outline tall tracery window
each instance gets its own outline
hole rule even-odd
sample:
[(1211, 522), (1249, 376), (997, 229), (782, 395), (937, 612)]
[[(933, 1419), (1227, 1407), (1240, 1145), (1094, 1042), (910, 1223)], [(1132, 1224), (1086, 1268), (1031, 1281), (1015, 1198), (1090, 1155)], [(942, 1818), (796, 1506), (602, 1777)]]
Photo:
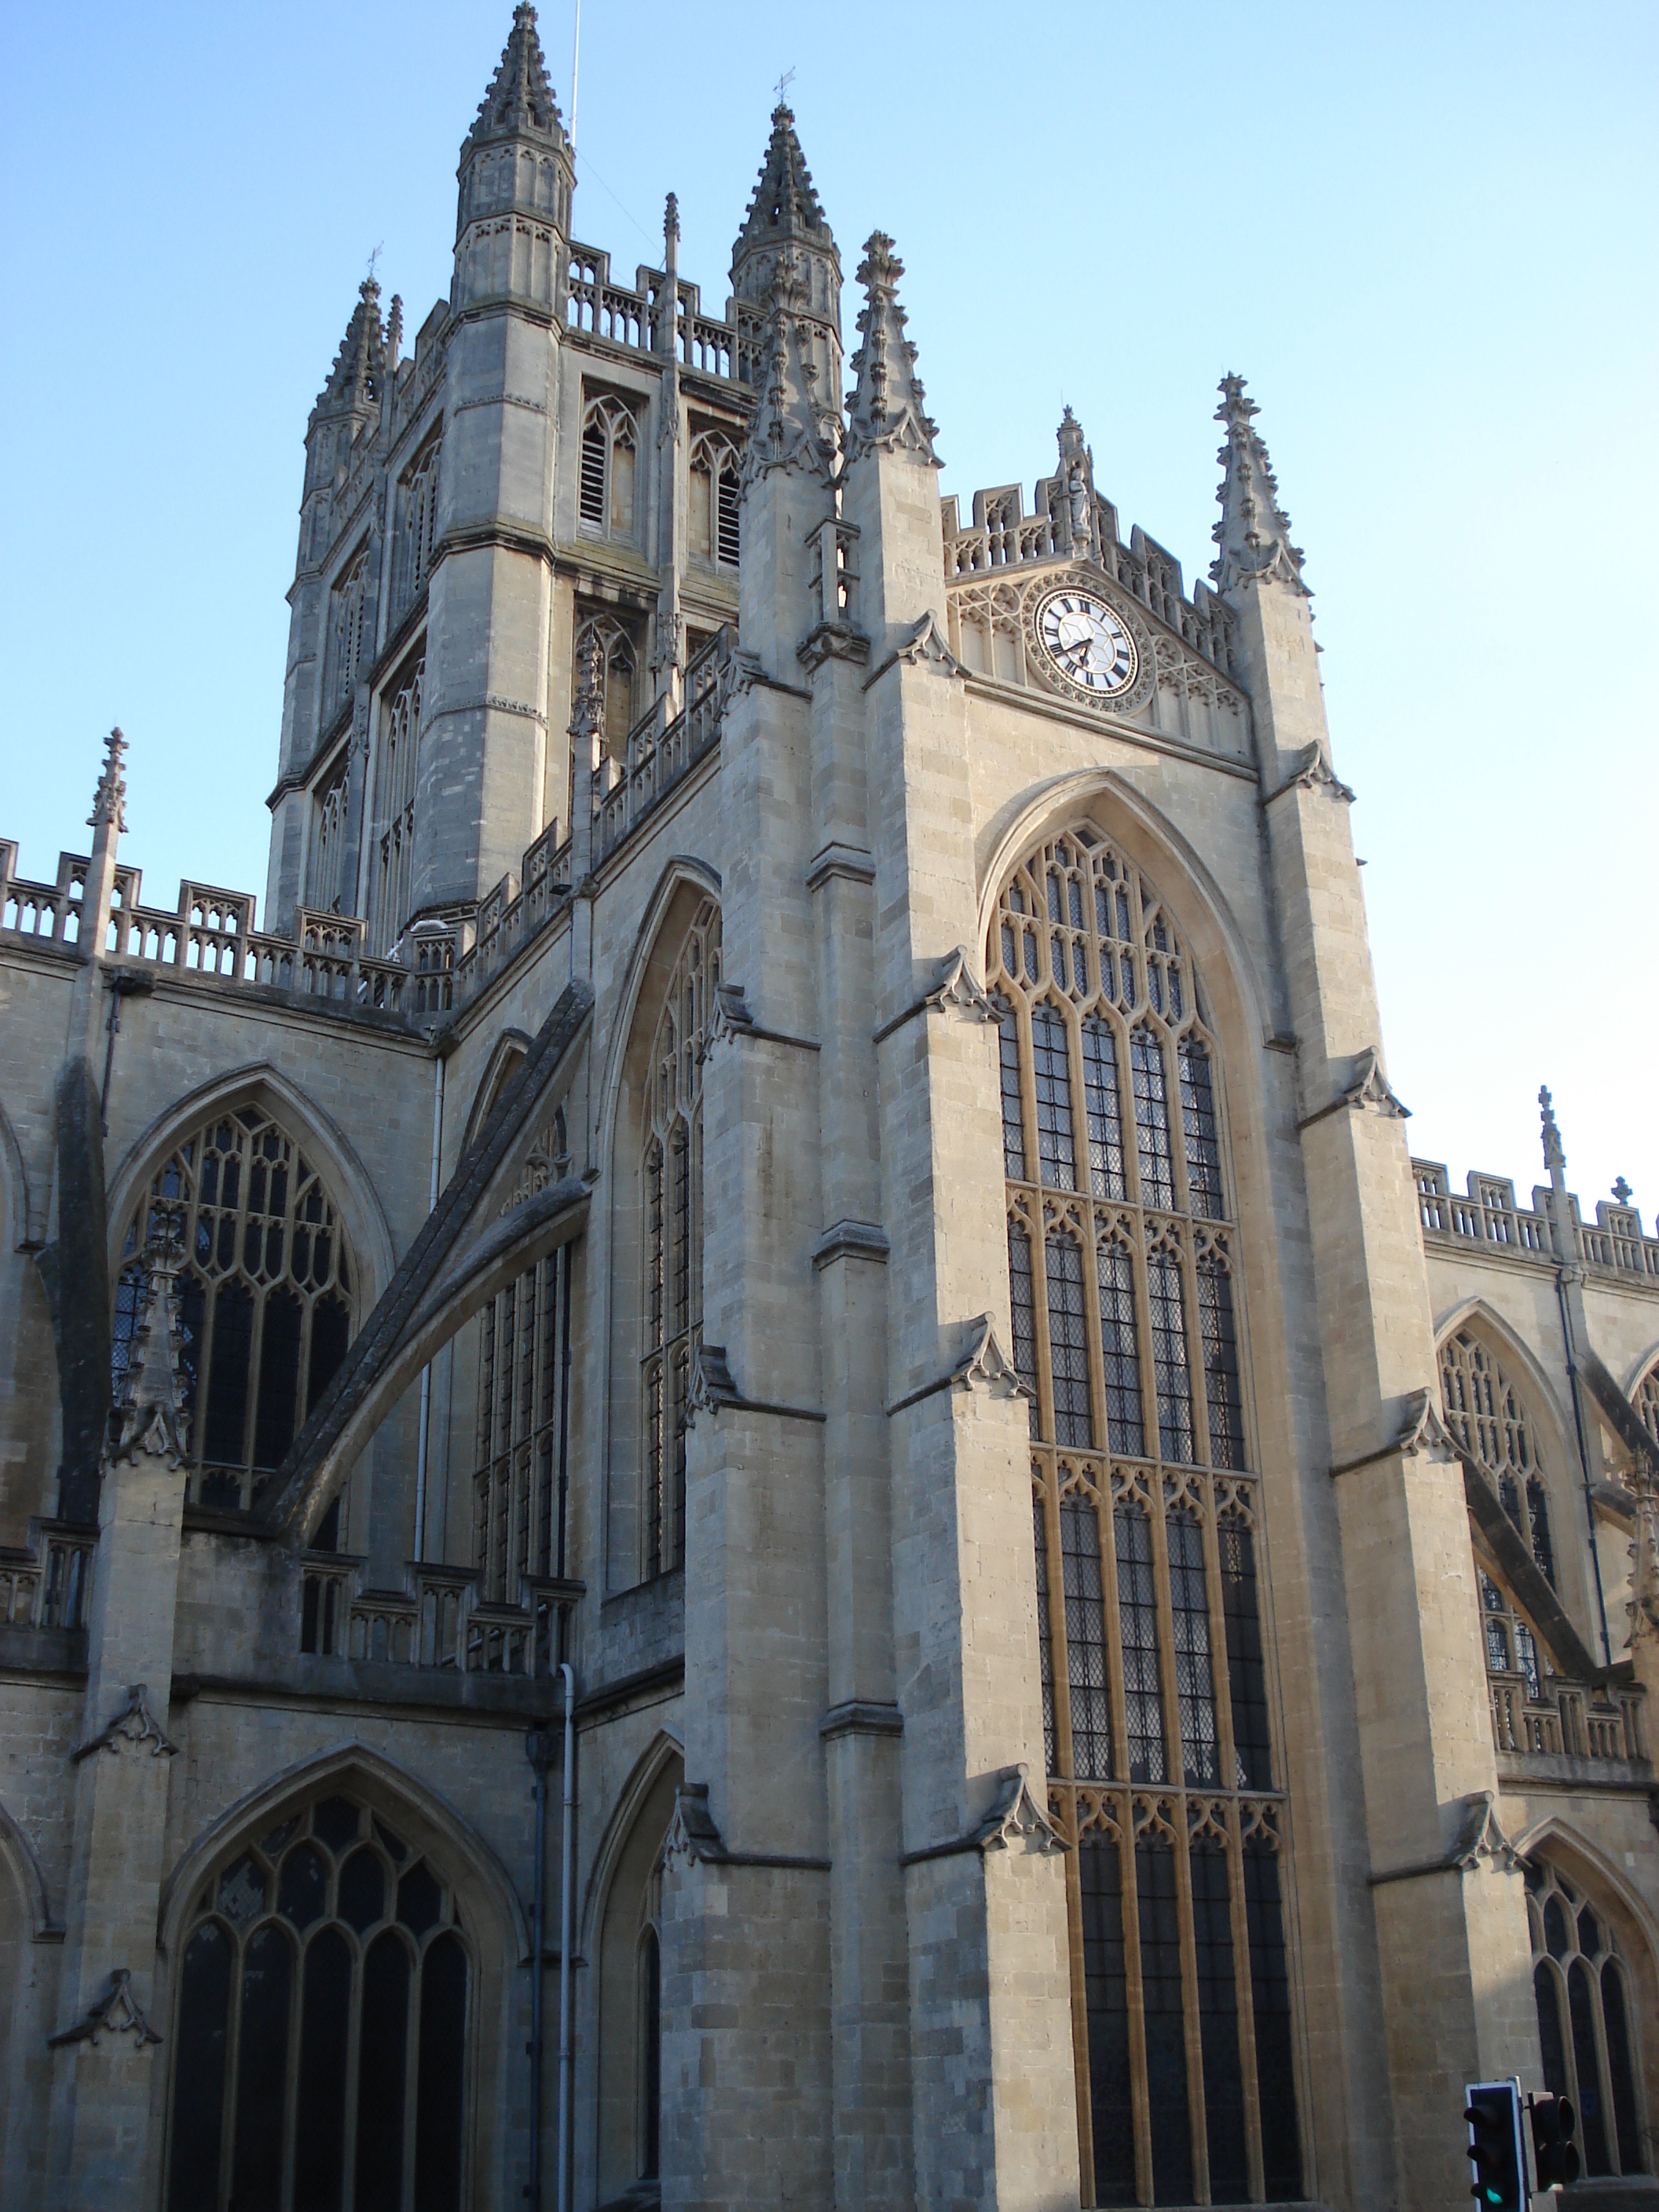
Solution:
[(343, 1225), (321, 1177), (288, 1131), (262, 1109), (250, 1105), (218, 1116), (177, 1146), (153, 1179), (127, 1227), (116, 1292), (112, 1341), (113, 1383), (118, 1391), (144, 1309), (149, 1275), (142, 1257), (155, 1205), (162, 1200), (183, 1207), (185, 1265), (178, 1277), (182, 1334), (180, 1365), (191, 1444), (190, 1498), (202, 1504), (234, 1510), (248, 1507), (282, 1460), (344, 1356), (351, 1333), (354, 1265)]
[(388, 1820), (349, 1795), (331, 1795), (281, 1818), (204, 1887), (183, 1949), (173, 2053), (167, 2199), (169, 2212), (459, 2212), (465, 2183), (467, 2016), (473, 1960), (452, 1890), (439, 1869)]
[(1510, 1520), (1520, 1533), (1540, 1572), (1553, 1586), (1556, 1577), (1546, 1481), (1527, 1407), (1489, 1346), (1467, 1328), (1448, 1338), (1439, 1351), (1446, 1424), (1464, 1449), (1481, 1468)]
[(715, 434), (707, 434), (697, 439), (692, 447), (689, 481), (689, 516), (690, 550), (696, 558), (735, 569), (740, 556), (740, 477), (738, 455), (732, 442)]
[(606, 394), (590, 400), (585, 409), (580, 454), (579, 505), (582, 526), (609, 538), (632, 538), (635, 534), (636, 459), (640, 444), (638, 428), (631, 410), (619, 399)]
[(430, 438), (400, 483), (398, 501), (398, 534), (393, 566), (394, 611), (401, 615), (426, 585), (434, 547), (441, 439)]
[(1569, 2098), (1577, 2117), (1577, 2143), (1587, 2177), (1646, 2173), (1650, 2168), (1640, 2116), (1637, 2006), (1629, 1972), (1607, 1917), (1553, 1863), (1537, 1861), (1527, 1868), (1528, 1910), (1544, 2081), (1547, 2093)]
[(374, 820), (378, 835), (378, 854), (371, 919), (371, 942), (376, 952), (383, 954), (399, 939), (412, 902), (415, 808), (424, 659), (422, 656), (386, 698), (382, 707), (380, 747), (376, 767)]
[[(484, 1307), (482, 1322), (473, 1497), (473, 1562), (482, 1571), (481, 1595), (496, 1603), (520, 1604), (524, 1577), (552, 1577), (558, 1570), (560, 1447), (565, 1419), (570, 1352), (568, 1248), (560, 1248), (526, 1270)], [(502, 1209), (503, 1217), (568, 1170), (565, 1115), (560, 1107), (540, 1133), (514, 1189)]]
[(686, 933), (659, 1014), (646, 1073), (649, 1091), (641, 1173), (644, 1242), (641, 1429), (645, 1448), (645, 1572), (653, 1577), (684, 1564), (687, 1424), (693, 1363), (702, 1330), (702, 1067), (704, 1040), (720, 975), (720, 915), (713, 900), (704, 900)]
[(344, 847), (349, 793), (349, 752), (343, 754), (315, 800), (315, 816), (307, 902), (314, 910), (339, 913), (343, 885)]
[(1042, 844), (1013, 872), (1000, 900), (987, 965), (998, 1021), (1015, 1363), (1029, 1385), (1046, 1758), (1054, 1816), (1079, 1848), (1068, 1856), (1074, 1980), (1085, 1999), (1075, 2027), (1091, 2086), (1083, 2130), (1086, 2201), (1103, 2205), (1298, 2198), (1303, 2192), (1284, 1915), (1288, 1815), (1272, 1751), (1258, 1571), (1261, 1507), (1245, 1437), (1236, 1231), (1231, 1222), (1221, 1069), (1189, 956), (1152, 886), (1090, 826)]
[(365, 546), (346, 567), (331, 591), (326, 653), (324, 719), (327, 721), (349, 698), (369, 641), (365, 636), (365, 611), (368, 575), (368, 550)]

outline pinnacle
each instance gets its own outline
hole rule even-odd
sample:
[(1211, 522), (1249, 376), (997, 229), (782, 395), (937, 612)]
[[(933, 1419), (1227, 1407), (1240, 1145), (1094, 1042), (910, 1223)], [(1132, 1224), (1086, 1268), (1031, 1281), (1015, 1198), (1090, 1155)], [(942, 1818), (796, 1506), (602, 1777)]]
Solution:
[(530, 134), (552, 137), (562, 134), (562, 121), (549, 81), (537, 26), (537, 13), (530, 0), (518, 0), (509, 38), (468, 137), (470, 143), (496, 136)]
[(1212, 579), (1221, 591), (1250, 580), (1281, 583), (1303, 596), (1310, 596), (1300, 576), (1304, 554), (1290, 542), (1291, 522), (1279, 504), (1277, 484), (1264, 444), (1252, 425), (1259, 410), (1246, 394), (1243, 378), (1230, 372), (1219, 382), (1222, 403), (1214, 417), (1226, 428), (1226, 441), (1217, 456), (1224, 473), (1218, 496), (1223, 517), (1212, 531), (1219, 552), (1211, 568)]
[(125, 781), (124, 763), (128, 744), (118, 725), (111, 731), (106, 744), (103, 770), (95, 790), (93, 811), (88, 818), (88, 825), (95, 828), (105, 823), (112, 822), (117, 832), (125, 832), (127, 826), (125, 812)]
[(762, 246), (808, 238), (819, 246), (833, 246), (833, 240), (795, 131), (793, 112), (781, 100), (771, 113), (772, 130), (765, 159), (733, 252), (733, 264), (748, 252)]
[(134, 1334), (131, 1357), (112, 1413), (109, 1454), (111, 1460), (132, 1460), (142, 1452), (181, 1467), (187, 1456), (183, 1387), (179, 1369), (182, 1337), (175, 1281), (183, 1262), (183, 1207), (163, 1200), (151, 1209), (149, 1232), (142, 1257), (146, 1270), (143, 1310)]
[(868, 239), (856, 276), (866, 290), (866, 302), (856, 319), (862, 341), (850, 364), (858, 380), (849, 398), (848, 461), (872, 446), (890, 452), (904, 447), (937, 466), (933, 441), (937, 427), (925, 411), (925, 391), (915, 372), (916, 348), (905, 337), (906, 315), (896, 297), (896, 284), (904, 271), (890, 237), (878, 230)]
[(318, 404), (362, 406), (378, 399), (386, 351), (379, 306), (380, 287), (371, 276), (359, 286), (359, 298)]
[(759, 376), (759, 395), (744, 461), (743, 481), (747, 483), (775, 469), (803, 465), (828, 481), (837, 443), (836, 430), (815, 391), (818, 371), (802, 318), (810, 307), (810, 291), (803, 257), (792, 246), (777, 256), (769, 270), (767, 295), (768, 332)]

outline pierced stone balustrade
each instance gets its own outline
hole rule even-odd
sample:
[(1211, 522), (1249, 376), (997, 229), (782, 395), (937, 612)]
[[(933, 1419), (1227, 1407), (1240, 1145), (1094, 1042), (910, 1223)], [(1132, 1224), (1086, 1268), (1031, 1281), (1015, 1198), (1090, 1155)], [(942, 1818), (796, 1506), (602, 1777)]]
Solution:
[(520, 1604), (503, 1604), (480, 1597), (478, 1570), (410, 1562), (401, 1590), (363, 1588), (361, 1578), (367, 1561), (360, 1555), (310, 1551), (302, 1557), (299, 1643), (301, 1656), (546, 1680), (556, 1661), (551, 1626), (558, 1612), (582, 1594), (582, 1583), (550, 1577), (524, 1577)]

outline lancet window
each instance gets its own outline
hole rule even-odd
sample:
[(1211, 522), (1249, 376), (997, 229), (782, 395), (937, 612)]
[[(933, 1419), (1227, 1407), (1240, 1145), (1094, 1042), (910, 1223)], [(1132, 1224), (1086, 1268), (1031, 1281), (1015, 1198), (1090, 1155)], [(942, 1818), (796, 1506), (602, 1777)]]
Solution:
[(455, 2212), (463, 2202), (468, 2061), (467, 2016), (474, 1975), (470, 1938), (444, 1875), (392, 1823), (349, 1795), (331, 1795), (280, 1819), (218, 1874), (198, 1896), (182, 1954), (173, 2056), (166, 2201), (170, 2212), (281, 2212), (281, 2207), (354, 2205), (359, 2212)]
[(740, 551), (740, 482), (738, 454), (730, 441), (712, 434), (697, 438), (692, 447), (689, 483), (690, 550), (698, 560), (736, 568)]
[(621, 400), (607, 394), (590, 400), (585, 409), (580, 455), (579, 509), (583, 527), (606, 538), (629, 539), (636, 535), (636, 461), (641, 442), (635, 416)]
[(1571, 2100), (1577, 2119), (1576, 2140), (1584, 2174), (1590, 2178), (1643, 2173), (1650, 2170), (1641, 2119), (1637, 2035), (1638, 2011), (1627, 1967), (1607, 1916), (1553, 1864), (1540, 1860), (1525, 1871), (1534, 1990), (1546, 2090)]
[(324, 789), (317, 795), (307, 903), (315, 910), (339, 913), (342, 902), (349, 759), (343, 756)]
[(1510, 1520), (1520, 1533), (1541, 1574), (1553, 1585), (1556, 1575), (1546, 1480), (1527, 1407), (1488, 1346), (1468, 1329), (1449, 1337), (1440, 1349), (1443, 1396), (1448, 1427), (1463, 1449), (1480, 1466)]
[(645, 1571), (651, 1577), (683, 1565), (684, 1559), (686, 1440), (692, 1370), (702, 1334), (703, 1206), (702, 1103), (703, 1047), (720, 973), (720, 916), (714, 901), (703, 901), (686, 934), (659, 1017), (647, 1071), (649, 1097), (642, 1162), (643, 1289), (641, 1432), (645, 1444)]
[(336, 1372), (350, 1338), (356, 1267), (335, 1204), (301, 1148), (276, 1119), (252, 1105), (218, 1116), (179, 1145), (159, 1170), (128, 1224), (117, 1288), (112, 1340), (113, 1383), (118, 1392), (144, 1310), (148, 1275), (142, 1256), (155, 1209), (164, 1201), (182, 1209), (185, 1264), (177, 1279), (183, 1334), (179, 1358), (191, 1446), (190, 1497), (198, 1504), (234, 1510), (250, 1506)]
[(441, 439), (430, 438), (399, 484), (398, 503), (398, 536), (393, 568), (394, 607), (399, 615), (413, 602), (427, 582), (435, 542)]
[[(549, 1577), (559, 1572), (570, 1350), (570, 1255), (568, 1245), (547, 1255), (498, 1294), (483, 1311), (473, 1491), (473, 1562), (482, 1571), (481, 1594), (494, 1602), (520, 1604), (525, 1577)], [(503, 1212), (524, 1202), (569, 1168), (564, 1115), (560, 1108), (543, 1131)]]
[(1015, 1364), (1029, 1385), (1046, 1765), (1052, 1814), (1077, 1849), (1068, 1858), (1078, 2045), (1091, 2090), (1084, 2134), (1086, 2201), (1103, 2205), (1297, 2198), (1303, 2192), (1285, 1935), (1287, 1813), (1270, 1729), (1261, 1585), (1261, 1503), (1247, 1440), (1241, 1352), (1243, 1318), (1219, 1058), (1188, 951), (1154, 890), (1092, 827), (1079, 827), (1032, 852), (1004, 887), (988, 950), (988, 981), (998, 1018)]
[(368, 581), (368, 550), (366, 546), (346, 568), (331, 593), (324, 708), (324, 720), (328, 721), (349, 697), (366, 652), (365, 613)]
[(380, 744), (375, 773), (377, 849), (370, 934), (374, 951), (382, 955), (399, 939), (413, 899), (415, 807), (424, 660), (422, 656), (386, 699), (382, 706)]

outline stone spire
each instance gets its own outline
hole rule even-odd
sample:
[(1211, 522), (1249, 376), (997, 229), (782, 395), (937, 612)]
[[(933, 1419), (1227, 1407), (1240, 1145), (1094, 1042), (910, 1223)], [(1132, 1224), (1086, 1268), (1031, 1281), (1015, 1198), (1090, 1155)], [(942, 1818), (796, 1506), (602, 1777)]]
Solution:
[(775, 279), (781, 268), (786, 270), (794, 313), (805, 330), (826, 405), (837, 404), (842, 375), (840, 334), (841, 269), (837, 248), (802, 154), (791, 110), (781, 102), (772, 114), (772, 131), (761, 174), (732, 252), (732, 292), (738, 307), (740, 374), (760, 383), (765, 361), (766, 316), (770, 313)]
[(1300, 577), (1304, 554), (1290, 543), (1290, 521), (1279, 503), (1278, 489), (1264, 444), (1252, 426), (1259, 409), (1246, 395), (1243, 377), (1230, 373), (1218, 386), (1223, 401), (1214, 417), (1226, 427), (1226, 442), (1217, 456), (1224, 473), (1218, 497), (1223, 516), (1212, 532), (1219, 550), (1210, 576), (1221, 592), (1252, 580), (1279, 583), (1304, 597), (1311, 596)]
[(742, 477), (744, 487), (775, 470), (804, 466), (828, 482), (833, 471), (838, 441), (836, 422), (818, 397), (819, 369), (813, 356), (812, 333), (806, 320), (809, 291), (799, 254), (793, 247), (779, 256), (773, 265), (769, 289), (766, 335), (758, 376), (759, 397), (744, 454)]
[(385, 337), (379, 308), (380, 288), (374, 276), (365, 279), (325, 386), (319, 396), (318, 407), (330, 411), (368, 409), (379, 400), (386, 358)]
[(179, 1364), (183, 1338), (175, 1278), (183, 1264), (183, 1208), (162, 1202), (151, 1209), (149, 1237), (142, 1256), (147, 1273), (144, 1309), (133, 1336), (130, 1359), (112, 1419), (106, 1463), (136, 1462), (141, 1455), (165, 1460), (169, 1468), (182, 1468), (188, 1460), (187, 1420)]
[(125, 814), (125, 783), (124, 761), (128, 744), (118, 726), (110, 732), (103, 770), (95, 790), (93, 810), (88, 819), (88, 826), (99, 829), (108, 823), (118, 833), (125, 833), (128, 826)]
[(514, 10), (512, 29), (497, 68), (470, 131), (463, 155), (487, 140), (507, 137), (526, 137), (556, 143), (563, 140), (562, 119), (549, 80), (538, 30), (536, 9), (527, 0), (520, 0)]
[(916, 349), (904, 336), (906, 316), (896, 297), (896, 283), (904, 272), (890, 237), (877, 230), (868, 239), (856, 278), (866, 289), (866, 302), (856, 319), (862, 341), (850, 364), (857, 382), (848, 398), (848, 462), (872, 447), (886, 451), (908, 450), (936, 466), (940, 465), (932, 443), (938, 427), (926, 413), (924, 388), (915, 373)]

